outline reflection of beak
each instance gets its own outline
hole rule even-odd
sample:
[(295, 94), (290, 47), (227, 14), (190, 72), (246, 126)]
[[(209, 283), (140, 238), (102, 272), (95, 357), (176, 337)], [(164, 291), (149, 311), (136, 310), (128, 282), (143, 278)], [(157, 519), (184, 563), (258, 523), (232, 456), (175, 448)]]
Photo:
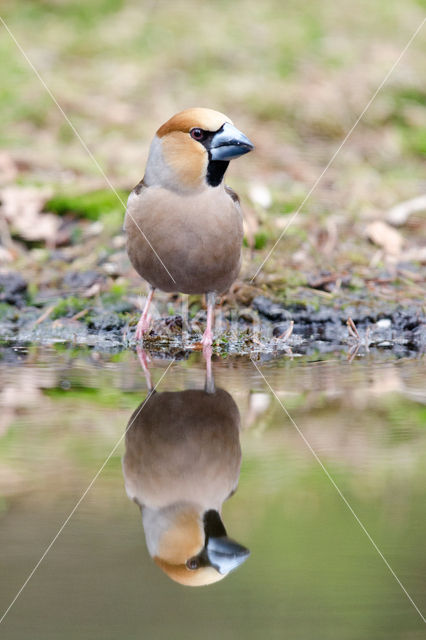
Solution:
[(204, 516), (204, 524), (207, 541), (206, 552), (209, 562), (220, 574), (224, 575), (235, 569), (246, 560), (250, 553), (248, 549), (228, 537), (225, 528), (218, 512), (214, 510), (208, 510)]
[(248, 549), (236, 542), (226, 536), (215, 538), (209, 538), (207, 545), (207, 554), (210, 564), (219, 571), (220, 574), (224, 575), (235, 569), (246, 560), (250, 553)]
[(212, 160), (217, 160), (228, 161), (251, 151), (254, 147), (250, 140), (240, 131), (233, 125), (229, 123), (225, 123), (217, 133), (213, 136), (210, 148), (210, 151)]

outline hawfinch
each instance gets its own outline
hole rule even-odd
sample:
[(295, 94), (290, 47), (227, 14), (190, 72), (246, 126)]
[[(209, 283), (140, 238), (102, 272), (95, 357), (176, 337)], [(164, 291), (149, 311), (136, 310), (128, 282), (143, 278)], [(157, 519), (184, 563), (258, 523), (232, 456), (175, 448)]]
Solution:
[(123, 460), (123, 472), (127, 495), (140, 506), (148, 551), (158, 566), (173, 580), (184, 585), (199, 586), (217, 582), (242, 563), (250, 555), (248, 550), (228, 537), (220, 515), (223, 502), (235, 492), (238, 482), (241, 459), (239, 438), (240, 418), (236, 404), (228, 393), (220, 388), (210, 392), (199, 390), (189, 390), (174, 392), (151, 393), (142, 408), (138, 407), (130, 419), (126, 437), (126, 448)]
[(178, 113), (159, 128), (151, 144), (144, 178), (131, 192), (128, 201), (124, 227), (127, 237), (127, 249), (130, 260), (136, 271), (151, 285), (147, 301), (136, 330), (136, 339), (140, 340), (149, 327), (150, 319), (148, 312), (155, 288), (168, 292), (177, 292), (189, 294), (207, 294), (207, 326), (202, 339), (204, 346), (212, 345), (212, 330), (215, 295), (226, 291), (237, 276), (240, 268), (243, 231), (242, 215), (237, 194), (223, 183), (223, 178), (230, 160), (249, 152), (254, 147), (249, 139), (234, 126), (228, 117), (214, 110), (203, 108), (191, 108)]

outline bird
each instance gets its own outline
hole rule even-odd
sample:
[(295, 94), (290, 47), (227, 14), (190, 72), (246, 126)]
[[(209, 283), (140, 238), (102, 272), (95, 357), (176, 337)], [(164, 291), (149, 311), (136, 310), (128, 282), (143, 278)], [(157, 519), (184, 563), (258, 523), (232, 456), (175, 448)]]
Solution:
[(241, 459), (241, 451), (239, 439), (240, 417), (237, 406), (228, 391), (214, 387), (214, 381), (210, 380), (204, 389), (192, 389), (158, 392), (151, 390), (147, 398), (134, 412), (129, 421), (125, 437), (125, 453), (123, 459), (123, 472), (127, 496), (139, 506), (148, 550), (156, 565), (172, 580), (186, 586), (203, 586), (221, 580), (245, 561), (250, 553), (247, 548), (228, 537), (221, 515), (222, 504), (235, 492), (238, 484)]
[(186, 294), (205, 294), (207, 303), (207, 324), (201, 341), (204, 347), (212, 346), (215, 296), (225, 292), (235, 280), (240, 270), (243, 233), (242, 213), (239, 196), (222, 181), (230, 161), (251, 151), (255, 146), (232, 122), (226, 115), (209, 108), (193, 107), (175, 114), (157, 130), (150, 147), (144, 177), (129, 194), (124, 224), (127, 253), (134, 268), (149, 284), (149, 293), (135, 333), (136, 341), (142, 340), (150, 325), (149, 309), (155, 289)]

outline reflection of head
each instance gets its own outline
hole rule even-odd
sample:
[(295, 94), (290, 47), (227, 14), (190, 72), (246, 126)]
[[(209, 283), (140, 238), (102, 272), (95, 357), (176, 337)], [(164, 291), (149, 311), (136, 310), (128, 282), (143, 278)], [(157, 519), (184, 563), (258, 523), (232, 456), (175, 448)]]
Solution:
[(250, 552), (227, 536), (220, 514), (222, 504), (237, 488), (241, 456), (239, 441), (239, 412), (231, 396), (223, 390), (218, 389), (212, 394), (197, 389), (178, 392), (153, 393), (143, 408), (139, 407), (130, 419), (126, 437), (126, 450), (123, 462), (123, 469), (127, 494), (140, 506), (148, 550), (156, 563), (170, 578), (184, 585), (198, 586), (213, 583), (223, 578), (246, 559)]

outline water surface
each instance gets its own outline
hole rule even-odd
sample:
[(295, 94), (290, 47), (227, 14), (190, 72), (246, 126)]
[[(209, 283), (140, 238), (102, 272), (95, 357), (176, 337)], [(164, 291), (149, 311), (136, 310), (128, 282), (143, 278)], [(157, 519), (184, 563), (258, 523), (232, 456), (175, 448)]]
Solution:
[[(223, 505), (223, 521), (229, 536), (250, 550), (250, 556), (220, 582), (199, 588), (185, 587), (171, 580), (154, 562), (148, 553), (139, 506), (127, 497), (121, 462), (125, 449), (124, 432), (134, 411), (147, 397), (146, 380), (135, 352), (108, 355), (86, 350), (58, 348), (4, 349), (1, 367), (0, 505), (1, 611), (5, 610), (108, 456), (106, 465), (1, 625), (2, 637), (13, 639), (214, 638), (371, 639), (424, 638), (424, 623), (314, 455), (318, 457), (422, 613), (426, 612), (426, 451), (424, 361), (420, 358), (396, 360), (389, 354), (370, 353), (349, 363), (340, 353), (324, 359), (308, 358), (256, 361), (260, 373), (248, 358), (213, 360), (214, 388), (223, 390), (217, 401), (221, 407), (228, 393), (240, 416), (241, 465), (237, 490)], [(201, 354), (173, 361), (154, 359), (149, 365), (153, 385), (160, 381), (156, 394), (205, 389), (206, 368)], [(216, 487), (220, 473), (225, 486), (238, 478), (237, 448), (228, 461), (201, 486)], [(170, 414), (170, 429), (178, 420), (176, 407)], [(196, 429), (187, 441), (198, 446)]]

